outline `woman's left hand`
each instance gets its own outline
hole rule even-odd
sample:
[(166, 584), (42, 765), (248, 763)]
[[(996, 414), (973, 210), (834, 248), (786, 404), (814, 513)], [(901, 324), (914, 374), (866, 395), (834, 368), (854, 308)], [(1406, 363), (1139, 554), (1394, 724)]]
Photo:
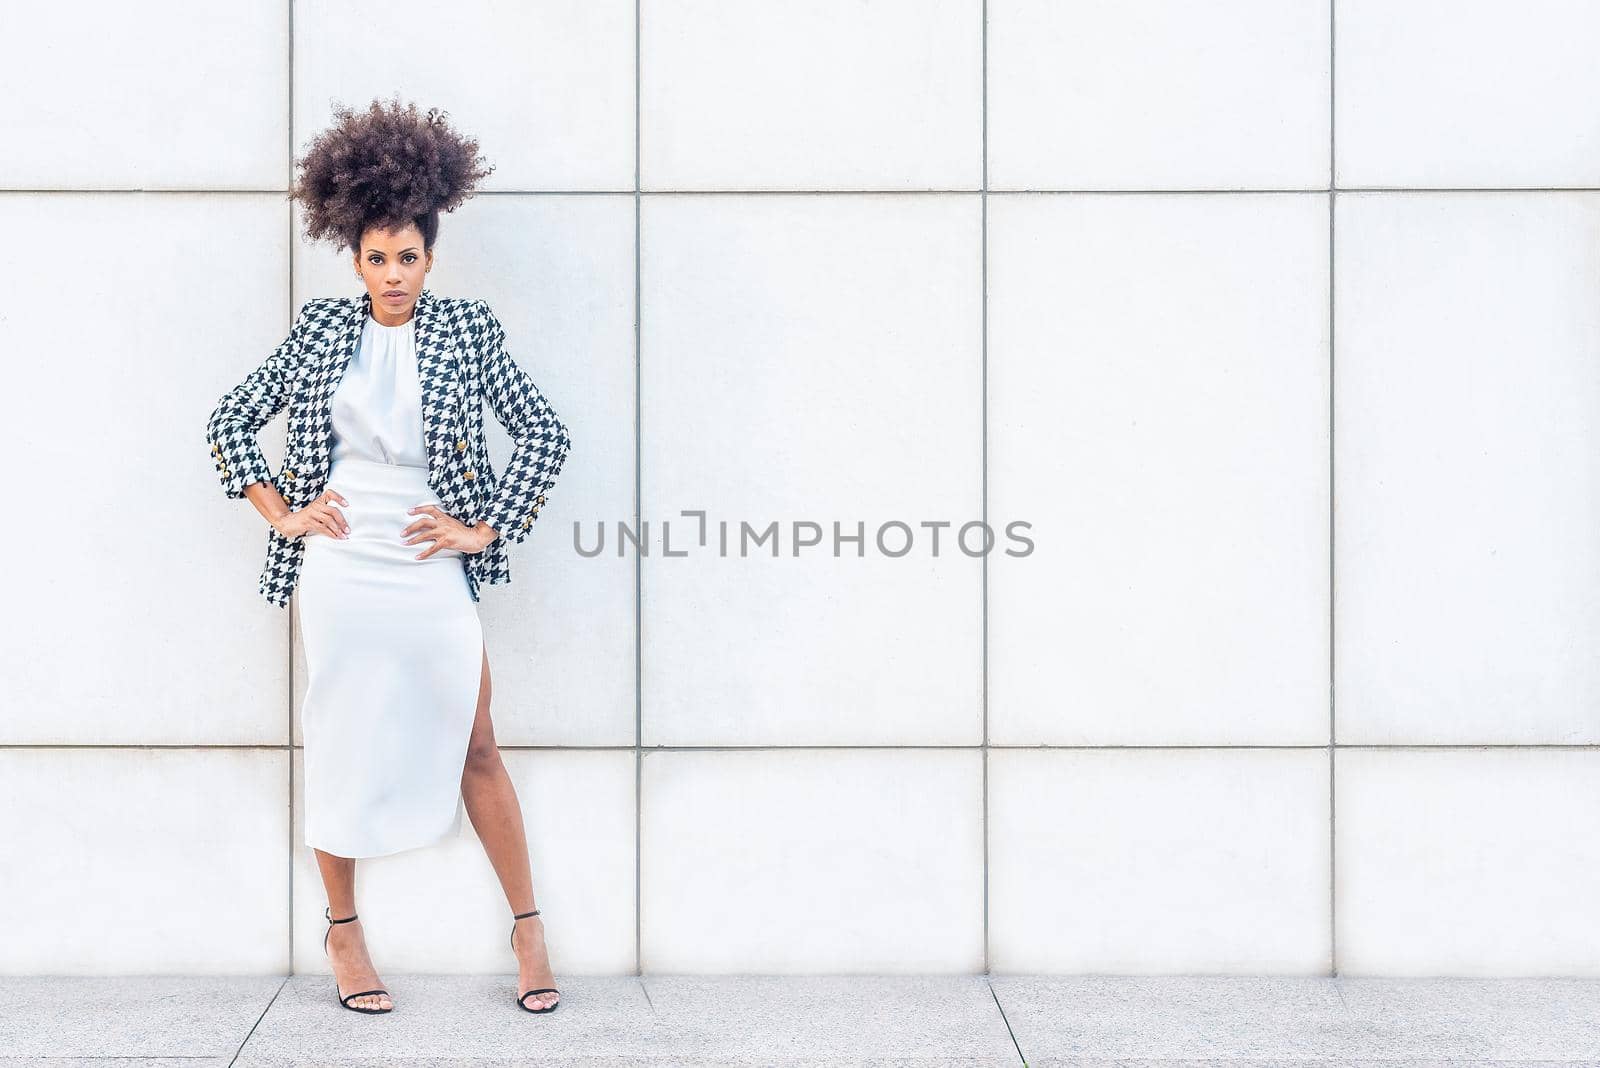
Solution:
[(411, 545), (430, 539), (433, 544), (415, 558), (419, 560), (426, 559), (441, 549), (452, 548), (469, 555), (479, 553), (498, 536), (498, 532), (483, 522), (469, 527), (435, 505), (425, 504), (412, 507), (409, 513), (425, 513), (401, 532), (406, 544)]

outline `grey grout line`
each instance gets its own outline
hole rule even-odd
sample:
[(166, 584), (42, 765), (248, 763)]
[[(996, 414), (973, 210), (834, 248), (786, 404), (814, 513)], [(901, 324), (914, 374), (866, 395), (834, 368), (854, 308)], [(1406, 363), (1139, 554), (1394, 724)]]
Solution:
[[(641, 479), (642, 475), (642, 344), (641, 245), (642, 241), (641, 182), (641, 9), (640, 0), (635, 0), (635, 55), (634, 220), (635, 224), (634, 277), (635, 288), (634, 307), (635, 375), (634, 524), (637, 529), (642, 511)], [(642, 555), (635, 554), (635, 739), (634, 743), (635, 791), (635, 974), (642, 974), (642, 692), (642, 584), (643, 578)]]
[[(1065, 187), (1032, 189), (948, 188), (899, 189), (890, 188), (818, 189), (794, 188), (772, 189), (506, 189), (477, 191), (474, 197), (515, 197), (538, 196), (569, 197), (609, 196), (626, 197), (735, 196), (943, 196), (960, 193), (978, 196), (1052, 196), (1100, 195), (1119, 196), (1204, 195), (1233, 196), (1293, 193), (1312, 194), (1326, 193), (1495, 194), (1543, 193), (1600, 193), (1600, 186), (1464, 186), (1432, 187), (1389, 185), (1318, 186), (1202, 188), (1174, 187), (1109, 188)], [(118, 194), (141, 195), (286, 195), (286, 188), (136, 188), (62, 188), (0, 187), (0, 195), (99, 195)]]
[(1002, 1020), (1006, 1027), (1009, 1036), (1021, 1062), (1025, 1067), (1027, 1064), (1026, 1056), (1022, 1050), (996, 991), (993, 986), (992, 977), (988, 974), (986, 969), (984, 980)]
[[(501, 750), (540, 752), (780, 752), (823, 751), (968, 751), (999, 750), (1025, 752), (1211, 751), (1322, 752), (1330, 747), (1325, 743), (1270, 743), (1114, 744), (995, 743), (981, 742), (958, 744), (932, 743), (864, 743), (651, 745), (625, 744), (568, 745), (498, 744)], [(81, 743), (40, 742), (34, 743), (0, 743), (0, 751), (103, 750), (251, 751), (271, 752), (302, 749), (304, 745), (233, 743)], [(1600, 743), (1441, 742), (1437, 743), (1334, 743), (1334, 749), (1343, 751), (1585, 751), (1600, 752)]]
[(1336, 152), (1336, 10), (1338, 0), (1329, 0), (1329, 183), (1327, 207), (1328, 217), (1328, 403), (1328, 597), (1328, 793), (1329, 815), (1328, 842), (1329, 874), (1328, 900), (1329, 950), (1329, 972), (1335, 978), (1339, 973), (1337, 930), (1336, 746), (1335, 642), (1335, 524), (1334, 517), (1335, 423), (1334, 381), (1335, 367), (1335, 313), (1334, 300), (1335, 278), (1335, 216), (1337, 179)]
[(1336, 124), (1337, 120), (1336, 101), (1336, 14), (1338, 0), (1329, 0), (1328, 16), (1329, 20), (1329, 73), (1328, 94), (1330, 147), (1328, 177), (1328, 188), (1330, 192), (1338, 186), (1338, 177), (1336, 163)]
[(270, 1010), (277, 999), (292, 979), (292, 968), (291, 975), (284, 977), (278, 988), (274, 990), (266, 1005), (251, 1026), (228, 1063), (229, 1068), (236, 1063), (244, 1048), (265, 1016)]
[[(293, 729), (294, 725), (294, 643), (295, 639), (294, 612), (291, 608), (286, 621), (288, 632), (286, 677), (288, 681), (286, 697), (287, 738), (289, 743), (287, 807), (289, 811), (288, 826), (287, 889), (289, 922), (287, 932), (289, 974), (295, 972), (294, 901), (295, 846)], [(294, 0), (287, 0), (288, 32), (286, 99), (287, 129), (286, 180), (289, 188), (293, 187), (295, 162), (294, 111)], [(285, 201), (288, 229), (288, 298), (287, 321), (292, 323), (296, 316), (294, 285), (294, 264), (296, 244), (294, 205), (292, 201)]]
[[(981, 185), (980, 204), (980, 514), (984, 528), (988, 529), (988, 374), (988, 314), (987, 275), (988, 215), (987, 91), (988, 23), (987, 0), (982, 1), (980, 13), (980, 179)], [(989, 910), (990, 899), (989, 772), (989, 684), (988, 675), (989, 553), (980, 557), (980, 706), (982, 726), (980, 835), (982, 876), (981, 909), (982, 969), (987, 975), (991, 969)]]

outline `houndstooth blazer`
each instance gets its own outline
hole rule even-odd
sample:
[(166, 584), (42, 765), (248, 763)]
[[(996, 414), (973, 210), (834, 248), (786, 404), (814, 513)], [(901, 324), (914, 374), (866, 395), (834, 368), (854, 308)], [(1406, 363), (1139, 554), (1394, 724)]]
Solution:
[[(570, 449), (568, 430), (528, 375), (505, 350), (505, 331), (484, 301), (437, 296), (423, 288), (414, 307), (414, 337), (430, 483), (444, 510), (469, 526), (484, 521), (500, 533), (482, 552), (461, 555), (472, 599), (478, 602), (480, 584), (510, 582), (507, 547), (526, 538)], [(243, 498), (245, 485), (273, 480), (291, 508), (306, 506), (326, 489), (333, 436), (330, 401), (359, 343), (364, 320), (372, 314), (370, 294), (358, 297), (315, 298), (303, 304), (288, 336), (260, 366), (222, 397), (207, 421), (207, 439), (223, 489), (229, 498)], [(298, 580), (305, 539), (289, 539), (268, 527), (266, 561), (259, 580), (259, 592), (270, 604), (285, 607)], [(272, 474), (257, 441), (257, 431), (286, 406), (289, 410), (284, 461), (278, 476)], [(502, 475), (493, 470), (487, 449), (481, 408), (484, 399), (511, 435), (515, 445)]]

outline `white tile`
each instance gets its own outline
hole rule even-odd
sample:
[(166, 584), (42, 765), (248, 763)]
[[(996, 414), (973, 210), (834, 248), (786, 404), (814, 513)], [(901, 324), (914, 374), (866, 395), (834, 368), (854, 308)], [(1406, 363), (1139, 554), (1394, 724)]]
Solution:
[(443, 8), (422, 0), (400, 0), (377, 7), (341, 4), (296, 4), (294, 24), (294, 110), (296, 158), (302, 156), (313, 137), (333, 124), (335, 103), (363, 113), (374, 99), (416, 104), (420, 113), (440, 107), (455, 130), (477, 140), (482, 157), (495, 167), (482, 189), (633, 189), (635, 146), (635, 4), (630, 0), (560, 0), (536, 4), (508, 4), (487, 0), (463, 0)]
[[(1593, 1022), (1600, 1007), (1600, 983), (1555, 978), (1426, 979), (1173, 975), (1153, 977), (1085, 976), (994, 977), (990, 983), (1018, 1049), (1029, 1065), (1098, 1064), (1182, 1066), (1330, 1064), (1394, 1068), (1467, 1064), (1471, 1065), (1600, 1064), (1600, 1034)], [(1080, 1056), (1093, 1049), (1092, 1061)]]
[[(955, 526), (980, 519), (981, 404), (979, 222), (976, 197), (658, 197), (645, 202), (642, 241), (642, 499), (653, 551), (642, 563), (644, 744), (971, 744), (981, 740), (981, 560), (953, 549)], [(764, 544), (741, 537), (746, 524), (755, 535), (777, 528)], [(910, 526), (910, 552), (903, 532), (878, 530), (896, 521)], [(834, 550), (835, 523), (840, 535), (865, 537)], [(698, 521), (685, 510), (705, 510), (704, 538)], [(821, 540), (796, 552), (797, 537)]]
[(6, 1009), (0, 1020), (0, 1063), (10, 1068), (21, 1065), (80, 1066), (136, 1065), (140, 1068), (229, 1068), (246, 1037), (282, 992), (286, 981), (284, 975), (184, 975), (78, 976), (24, 976), (0, 978), (0, 1002)]
[(1560, 743), (1600, 741), (1600, 466), (1600, 309), (1593, 297), (1600, 280), (1600, 196), (1589, 194), (1341, 194), (1337, 211), (1335, 539), (1337, 739), (1344, 743), (1444, 742)]
[(1337, 759), (1336, 912), (1341, 975), (1424, 976), (1600, 976), (1600, 926), (1593, 903), (1600, 898), (1600, 841), (1592, 831), (1600, 817), (1600, 755), (1591, 750), (1341, 750)]
[[(577, 195), (479, 197), (442, 220), (427, 288), (439, 295), (486, 300), (507, 330), (506, 349), (542, 391), (572, 436), (571, 453), (527, 539), (509, 548), (511, 582), (481, 585), (478, 610), (486, 631), (497, 738), (503, 744), (572, 745), (632, 745), (636, 730), (636, 560), (633, 555), (580, 556), (575, 528), (581, 525), (584, 545), (595, 545), (597, 526), (633, 521), (635, 490), (634, 208), (631, 199)], [(297, 298), (362, 294), (350, 252), (303, 243), (296, 255)], [(486, 402), (482, 410), (493, 465), (501, 471), (512, 450), (510, 438)], [(303, 695), (305, 670), (301, 641), (295, 641), (296, 709)]]
[(1323, 974), (1330, 968), (1328, 753), (1324, 750), (1180, 750), (990, 751), (988, 813), (990, 967), (997, 973), (1106, 973)]
[[(1285, 1066), (1334, 1063), (1344, 1068), (1417, 1068), (1412, 1062), (1358, 1060), (1351, 1054), (1379, 1050), (1392, 1057), (1393, 1028), (1376, 1021), (1354, 1020), (1342, 1002), (1340, 980), (1327, 977), (1271, 975), (1029, 975), (992, 977), (991, 986), (1026, 1065), (1090, 1064), (1179, 1068), (1218, 1068), (1222, 1065)], [(1092, 1049), (1092, 1061), (1080, 1056)]]
[[(536, 900), (558, 988), (562, 974), (615, 975), (634, 971), (636, 818), (635, 759), (633, 751), (501, 751), (518, 796)], [(369, 951), (383, 975), (418, 972), (464, 974), (515, 973), (516, 959), (510, 943), (513, 914), (468, 810), (463, 816), (461, 833), (412, 850), (358, 861), (357, 906)], [(314, 851), (303, 843), (303, 750), (295, 749), (293, 852), (295, 972), (332, 974), (322, 942), (329, 927), (324, 912), (328, 900)]]
[(1600, 1063), (1600, 982), (1557, 977), (1521, 976), (1478, 978), (1354, 978), (1343, 976), (1331, 981), (1348, 1018), (1332, 1035), (1345, 1035), (1340, 1052), (1352, 1060), (1365, 1052), (1374, 1059), (1368, 1063), (1394, 1068), (1407, 1064), (1493, 1063), (1497, 1065), (1555, 1063)]
[(1337, 0), (1336, 152), (1338, 185), (1411, 187), (1592, 186), (1600, 169), (1600, 126), (1594, 122), (1594, 98), (1600, 90), (1600, 68), (1594, 63), (1594, 42), (1600, 38), (1600, 7), (1588, 0), (1406, 0)]
[(649, 752), (644, 759), (640, 874), (643, 971), (654, 972), (791, 974), (816, 972), (941, 973), (982, 971), (982, 759), (978, 750), (823, 750)]
[(7, 861), (0, 865), (0, 909), (8, 918), (0, 969), (10, 975), (112, 975), (255, 974), (288, 971), (288, 917), (283, 905), (288, 883), (288, 753), (282, 750), (105, 748), (0, 750), (0, 808)]
[(1055, 196), (989, 198), (988, 520), (1003, 537), (1017, 521), (1033, 548), (1009, 538), (990, 560), (988, 582), (989, 741), (1012, 744), (1316, 744), (1328, 741), (1328, 274), (1326, 197), (1300, 193), (1247, 196)]
[[(12, 620), (0, 659), (9, 705), (0, 733), (4, 742), (145, 743), (283, 743), (288, 729), (287, 617), (257, 593), (270, 526), (248, 501), (226, 498), (206, 442), (205, 423), (216, 402), (282, 343), (292, 318), (287, 289), (286, 215), (272, 195), (73, 194), (0, 197), (0, 217), (14, 252), (0, 267), (6, 310), (0, 317), (0, 351), (30, 356), (12, 361), (0, 403), (0, 444), (16, 461), (18, 505), (44, 508), (49, 529), (13, 521), (0, 536), (0, 554), (34, 564), (8, 568), (5, 593)], [(269, 459), (282, 455), (282, 416), (258, 435)], [(216, 270), (220, 234), (229, 248), (249, 249), (227, 273)]]
[[(7, 149), (0, 159), (0, 186), (12, 188), (255, 189), (286, 187), (289, 0), (233, 5), (157, 0), (136, 5), (70, 0), (61, 3), (7, 4), (0, 41), (0, 137)], [(145, 256), (163, 251), (139, 244), (137, 257), (123, 248), (113, 265), (77, 257), (77, 273), (120, 274), (136, 261), (142, 287), (172, 279), (153, 272)], [(241, 263), (232, 258), (227, 273), (216, 269), (221, 246), (236, 247), (237, 235), (215, 241), (197, 264), (227, 278), (237, 293), (249, 290), (232, 271)]]
[(758, 0), (730, 4), (707, 0), (655, 0), (641, 8), (641, 183), (648, 189), (974, 189), (981, 184), (982, 76), (982, 5), (976, 0), (882, 0), (868, 5), (850, 0), (817, 0), (803, 4)]
[(651, 1007), (649, 1056), (640, 1062), (692, 1064), (697, 1066), (914, 1064), (921, 1068), (1015, 1068), (1018, 1052), (985, 975), (889, 975), (751, 976), (646, 975), (640, 978)]
[(987, 108), (989, 189), (1175, 189), (1326, 188), (1329, 180), (1329, 13), (1327, 0), (1217, 0), (1201, 5), (1172, 0), (1102, 0), (1067, 4), (1049, 0), (992, 0), (987, 4), (988, 46)]

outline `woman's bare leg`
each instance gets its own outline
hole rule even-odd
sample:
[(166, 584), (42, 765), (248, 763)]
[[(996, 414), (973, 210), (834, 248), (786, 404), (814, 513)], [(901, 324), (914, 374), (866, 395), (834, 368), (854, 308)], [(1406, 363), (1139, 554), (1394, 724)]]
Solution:
[[(350, 922), (333, 924), (327, 938), (327, 950), (339, 990), (346, 992), (384, 987), (367, 952), (361, 919)], [(355, 914), (354, 895), (356, 860), (313, 849), (321, 872), (332, 918), (338, 920)], [(350, 1005), (371, 1008), (393, 1008), (393, 1001), (386, 995), (363, 995), (352, 999)]]
[[(536, 907), (521, 809), (511, 779), (501, 759), (490, 718), (491, 683), (486, 648), (482, 660), (479, 697), (462, 779), (463, 805), (501, 883), (513, 914), (531, 911)], [(533, 988), (556, 986), (544, 941), (542, 915), (514, 921), (514, 944), (519, 966), (519, 992)], [(546, 1008), (559, 999), (557, 994), (545, 993), (530, 996), (525, 1003), (530, 1009)]]

